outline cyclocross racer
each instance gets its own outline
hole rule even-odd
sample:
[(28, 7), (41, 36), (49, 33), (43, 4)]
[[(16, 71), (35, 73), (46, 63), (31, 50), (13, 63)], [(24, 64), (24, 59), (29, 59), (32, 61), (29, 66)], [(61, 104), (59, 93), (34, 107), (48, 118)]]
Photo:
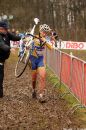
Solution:
[(46, 38), (49, 36), (50, 36), (51, 32), (51, 30), (49, 26), (45, 24), (42, 25), (40, 25), (39, 30), (39, 36), (37, 36), (41, 38), (40, 39), (34, 38), (31, 44), (30, 57), (30, 59), (32, 67), (32, 89), (33, 87), (32, 93), (32, 97), (35, 98), (36, 98), (37, 94), (36, 96), (36, 87), (37, 75), (39, 80), (38, 79), (38, 84), (39, 89), (38, 96), (39, 94), (38, 98), (40, 102), (45, 102), (45, 81), (46, 77), (45, 62), (44, 64), (45, 60), (45, 58), (44, 54), (45, 56), (45, 51), (44, 51), (47, 46), (51, 51), (52, 47), (52, 46), (49, 40), (48, 43)]

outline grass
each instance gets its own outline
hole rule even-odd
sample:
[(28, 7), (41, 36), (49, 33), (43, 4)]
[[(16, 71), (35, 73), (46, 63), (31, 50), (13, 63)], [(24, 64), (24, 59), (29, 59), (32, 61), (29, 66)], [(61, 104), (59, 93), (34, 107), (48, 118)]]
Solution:
[[(46, 69), (47, 71), (47, 78), (48, 82), (50, 82), (53, 86), (53, 87), (57, 88), (57, 92), (58, 91), (60, 96), (64, 94), (65, 93), (69, 93), (62, 97), (63, 99), (67, 101), (67, 109), (68, 107), (70, 111), (70, 108), (77, 104), (79, 104), (79, 101), (70, 93), (69, 92), (69, 90), (62, 82), (60, 85), (60, 82), (57, 76), (47, 67)], [(77, 109), (74, 113), (74, 116), (75, 120), (80, 122), (81, 126), (86, 128), (86, 108), (80, 107), (82, 108)]]

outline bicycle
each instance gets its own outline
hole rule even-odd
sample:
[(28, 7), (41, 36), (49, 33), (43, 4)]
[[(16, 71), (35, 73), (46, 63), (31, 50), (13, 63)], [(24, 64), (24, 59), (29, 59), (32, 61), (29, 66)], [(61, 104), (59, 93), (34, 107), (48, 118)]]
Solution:
[[(39, 22), (39, 19), (38, 18), (34, 18), (34, 21), (35, 23), (31, 31), (28, 35), (29, 40), (25, 45), (25, 47), (23, 52), (20, 56), (19, 54), (18, 60), (16, 64), (15, 71), (15, 77), (17, 78), (21, 76), (25, 70), (29, 62), (29, 58), (30, 50), (28, 47), (30, 46), (30, 43), (33, 39), (33, 37), (39, 38), (35, 36), (34, 37), (34, 32), (36, 27)], [(26, 35), (27, 37), (27, 34)], [(28, 48), (28, 49), (27, 50), (27, 48)]]
[[(33, 38), (36, 38), (40, 40), (40, 43), (42, 41), (42, 44), (40, 45), (41, 47), (48, 42), (47, 41), (47, 40), (43, 42), (41, 38), (39, 34), (39, 36), (35, 36), (34, 34), (35, 28), (38, 23), (36, 23), (33, 27), (31, 31), (28, 35), (29, 39), (30, 38), (28, 42), (26, 43), (25, 48), (22, 55), (21, 54), (16, 64), (15, 71), (15, 75), (17, 78), (21, 76), (25, 70), (28, 64), (29, 63), (31, 63), (29, 61), (30, 49), (27, 50), (28, 46), (29, 48), (31, 44), (31, 40), (32, 42)], [(47, 44), (48, 47), (52, 45)], [(37, 18), (36, 20), (38, 20)]]

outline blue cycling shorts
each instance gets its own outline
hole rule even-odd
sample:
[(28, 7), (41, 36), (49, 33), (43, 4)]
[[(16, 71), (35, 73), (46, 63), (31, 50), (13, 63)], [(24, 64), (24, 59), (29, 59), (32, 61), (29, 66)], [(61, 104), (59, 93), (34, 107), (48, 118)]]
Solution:
[(32, 67), (32, 70), (35, 70), (39, 67), (43, 67), (44, 66), (43, 57), (44, 56), (39, 56), (37, 57), (30, 55), (30, 59)]

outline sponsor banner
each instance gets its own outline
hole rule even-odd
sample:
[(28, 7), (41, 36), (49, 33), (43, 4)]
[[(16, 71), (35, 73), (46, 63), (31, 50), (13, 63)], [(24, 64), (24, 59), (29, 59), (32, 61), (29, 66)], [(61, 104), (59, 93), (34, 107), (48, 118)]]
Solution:
[[(86, 48), (86, 42), (81, 42), (67, 41), (57, 41), (57, 48), (62, 49), (72, 49), (81, 50), (85, 50)], [(19, 41), (11, 41), (10, 43), (11, 47), (17, 48), (18, 46), (19, 48)]]
[(57, 44), (57, 48), (62, 49), (72, 49), (81, 50), (85, 50), (86, 48), (86, 42), (81, 42), (67, 41), (58, 41)]

